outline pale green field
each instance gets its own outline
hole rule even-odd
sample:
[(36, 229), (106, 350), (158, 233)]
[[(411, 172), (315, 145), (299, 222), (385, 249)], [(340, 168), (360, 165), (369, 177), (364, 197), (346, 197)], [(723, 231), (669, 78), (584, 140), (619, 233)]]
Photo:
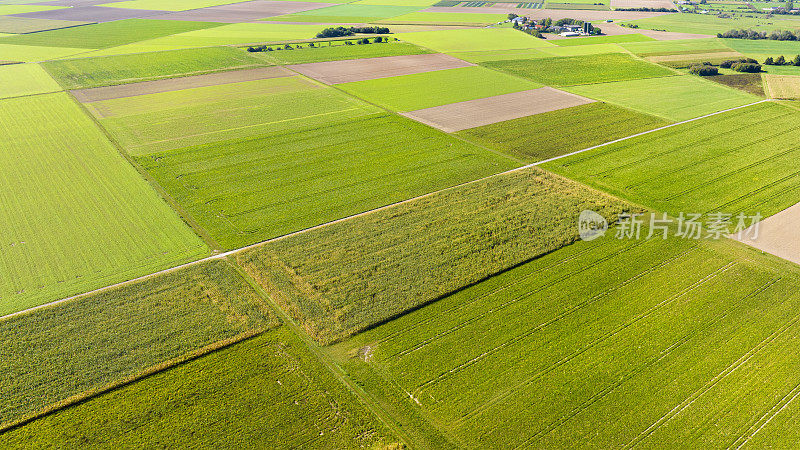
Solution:
[(338, 23), (353, 23), (370, 22), (382, 19), (398, 16), (415, 11), (420, 7), (411, 6), (367, 5), (345, 4), (279, 16), (270, 17), (263, 20), (268, 21)]
[(550, 58), (554, 56), (561, 56), (565, 57), (594, 55), (610, 53), (625, 53), (626, 51), (618, 45), (611, 43), (603, 43), (599, 44), (558, 47), (560, 46), (551, 46), (529, 49), (482, 51), (458, 52), (449, 53), (452, 55), (470, 62), (479, 63), (490, 61), (533, 59)]
[(646, 42), (657, 41), (653, 38), (640, 34), (625, 34), (624, 35), (596, 36), (565, 39), (558, 39), (551, 41), (558, 46), (577, 46), (610, 43)]
[(44, 11), (63, 9), (67, 7), (59, 6), (33, 5), (16, 5), (0, 4), (0, 15), (22, 14), (26, 13)]
[(398, 39), (437, 51), (446, 53), (455, 52), (465, 52), (538, 48), (545, 48), (553, 46), (548, 42), (531, 36), (515, 30), (506, 28), (500, 29), (489, 28), (491, 29), (463, 29), (425, 32), (401, 33), (396, 36)]
[(307, 25), (285, 24), (269, 22), (261, 23), (242, 23), (226, 25), (209, 29), (197, 30), (140, 42), (136, 44), (140, 48), (146, 47), (153, 48), (182, 48), (227, 45), (234, 45), (267, 42), (277, 42), (295, 40), (313, 39), (323, 27), (319, 25)]
[[(91, 51), (91, 49), (77, 48), (53, 47), (46, 47), (27, 45), (20, 45), (4, 44), (0, 43), (0, 60), (7, 61), (38, 62), (65, 57)], [(12, 37), (3, 38), (3, 40), (14, 38)]]
[(729, 19), (719, 18), (715, 16), (698, 14), (669, 14), (660, 16), (623, 22), (637, 25), (641, 28), (650, 29), (657, 29), (675, 32), (691, 33), (713, 35), (733, 29), (753, 29), (759, 31), (768, 31), (784, 29), (794, 30), (800, 27), (800, 20), (775, 16), (768, 18), (735, 18)]
[(284, 77), (220, 85), (114, 99), (87, 104), (103, 125), (130, 154), (136, 155), (238, 138), (249, 137), (277, 131), (285, 131), (328, 123), (341, 122), (377, 112), (378, 108), (355, 99), (335, 89), (298, 76)]
[(680, 121), (759, 101), (758, 97), (690, 75), (636, 80), (589, 85), (574, 86), (566, 89), (571, 92), (675, 121)]
[(633, 53), (639, 55), (658, 55), (698, 53), (705, 53), (711, 51), (720, 50), (729, 51), (732, 49), (725, 45), (725, 40), (714, 38), (708, 38), (706, 39), (697, 39), (675, 40), (621, 43), (620, 46)]
[(356, 96), (396, 111), (409, 111), (458, 102), (538, 88), (540, 84), (494, 71), (483, 67), (470, 67), (444, 70), (340, 84), (337, 87)]
[(60, 91), (61, 87), (47, 73), (42, 67), (37, 64), (16, 64), (0, 66), (0, 99), (5, 98)]
[(439, 0), (361, 0), (350, 3), (352, 5), (381, 5), (404, 6), (416, 6), (420, 7), (432, 5)]
[(181, 11), (243, 2), (243, 0), (131, 0), (127, 1), (113, 2), (100, 5), (99, 6), (113, 7), (117, 8), (136, 9), (176, 11)]
[(480, 13), (476, 11), (476, 13), (456, 13), (434, 12), (414, 12), (379, 21), (379, 23), (390, 24), (420, 24), (443, 25), (487, 25), (501, 22), (508, 17), (504, 14), (492, 14)]
[(93, 122), (64, 92), (0, 100), (0, 126), (4, 132), (4, 148), (0, 158), (0, 229), (5, 230), (0, 239), (0, 274), (0, 315), (9, 313), (139, 276), (207, 255), (208, 248), (117, 151)]

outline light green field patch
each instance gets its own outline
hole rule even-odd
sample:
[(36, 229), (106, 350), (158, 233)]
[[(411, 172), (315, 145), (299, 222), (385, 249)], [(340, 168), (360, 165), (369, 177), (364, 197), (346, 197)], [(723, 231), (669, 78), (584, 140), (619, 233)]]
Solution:
[(120, 84), (189, 75), (195, 75), (217, 71), (256, 67), (262, 65), (261, 61), (238, 49), (227, 47), (204, 48), (103, 57), (72, 59), (46, 62), (42, 66), (67, 89), (75, 89)]
[(89, 117), (64, 93), (57, 93), (0, 100), (0, 121), (4, 134), (4, 151), (0, 153), (0, 197), (0, 229), (6, 230), (2, 236), (0, 259), (0, 314), (6, 314), (167, 268), (206, 255), (208, 248), (111, 144)]
[(146, 41), (139, 43), (143, 45), (154, 46), (195, 47), (277, 42), (297, 40), (313, 39), (321, 29), (319, 25), (302, 25), (267, 22), (259, 23), (242, 23), (226, 25), (210, 29), (198, 30)]
[(630, 21), (624, 23), (636, 24), (641, 28), (662, 30), (677, 32), (712, 35), (735, 29), (753, 29), (759, 31), (768, 31), (786, 29), (795, 29), (800, 27), (800, 20), (773, 16), (769, 18), (758, 18), (740, 17), (725, 19), (711, 15), (697, 14), (666, 14), (660, 16)]
[(800, 66), (773, 66), (763, 65), (762, 70), (770, 74), (779, 75), (800, 75)]
[(407, 33), (397, 34), (398, 39), (443, 53), (458, 52), (468, 52), (502, 50), (544, 48), (553, 46), (549, 42), (539, 39), (513, 29), (499, 29), (489, 28), (487, 29), (464, 29)]
[[(90, 49), (78, 48), (50, 47), (44, 47), (28, 45), (15, 45), (0, 43), (0, 60), (9, 61), (34, 62), (44, 61), (78, 54), (90, 51)], [(3, 38), (2, 42), (15, 38), (16, 36)]]
[(181, 11), (231, 4), (242, 2), (244, 0), (131, 0), (127, 1), (115, 2), (98, 5), (99, 6), (130, 9), (160, 10), (169, 11)]
[(562, 39), (556, 39), (551, 42), (559, 46), (576, 46), (609, 43), (643, 42), (655, 41), (655, 39), (641, 34), (623, 34), (625, 35), (602, 36), (583, 37)]
[(686, 75), (670, 77), (625, 81), (621, 82), (576, 86), (567, 89), (568, 91), (614, 104), (675, 121), (685, 120), (758, 101), (759, 98), (741, 91), (707, 81), (695, 76)]
[(503, 14), (463, 13), (425, 12), (414, 12), (411, 13), (379, 21), (379, 23), (390, 24), (419, 24), (442, 25), (487, 25), (497, 23), (506, 20), (507, 16)]
[(268, 18), (263, 20), (270, 21), (303, 22), (311, 22), (332, 23), (369, 22), (381, 19), (397, 16), (416, 11), (420, 7), (409, 6), (365, 5), (345, 4), (320, 9), (316, 9), (302, 12)]
[(42, 67), (36, 64), (16, 64), (0, 66), (0, 98), (4, 98), (61, 91), (61, 87), (47, 73)]
[(782, 75), (766, 74), (764, 77), (768, 91), (768, 95), (772, 98), (781, 99), (797, 100), (800, 99), (800, 76), (794, 75)]
[(751, 55), (755, 54), (760, 55), (784, 55), (790, 60), (794, 55), (800, 54), (800, 42), (796, 41), (760, 40), (737, 39), (721, 39), (729, 47), (744, 54)]
[(607, 54), (571, 57), (569, 56), (536, 60), (534, 63), (526, 60), (491, 61), (482, 64), (488, 67), (533, 80), (543, 84), (555, 86), (565, 86), (581, 84), (599, 83), (644, 78), (667, 77), (676, 74), (661, 66), (637, 59), (628, 54), (612, 53)]
[(701, 53), (718, 50), (730, 51), (732, 49), (726, 46), (723, 40), (715, 38), (710, 38), (706, 39), (694, 39), (641, 42), (620, 43), (620, 46), (633, 53), (638, 55), (649, 56), (680, 54)]
[(336, 123), (377, 112), (378, 108), (364, 103), (333, 88), (327, 87), (298, 76), (294, 76), (228, 84), (123, 98), (87, 104), (99, 117), (100, 121), (130, 153), (136, 155), (238, 138), (245, 138), (272, 132), (293, 130), (330, 123)]
[(431, 6), (439, 0), (358, 0), (350, 4), (353, 5), (381, 5), (418, 7)]
[(371, 102), (385, 106), (396, 111), (409, 111), (458, 102), (538, 88), (540, 84), (507, 75), (481, 67), (470, 67), (444, 70), (408, 75), (347, 83), (337, 85), (338, 88)]
[(625, 53), (625, 50), (617, 44), (609, 43), (598, 43), (600, 44), (566, 46), (558, 47), (551, 47), (541, 48), (540, 51), (550, 56), (560, 56), (564, 57), (575, 56), (597, 55), (613, 53)]
[(480, 63), (490, 61), (528, 59), (548, 58), (554, 56), (550, 52), (554, 50), (561, 50), (563, 49), (555, 46), (551, 48), (533, 49), (503, 50), (477, 51), (471, 52), (452, 52), (451, 55), (463, 60), (474, 63)]
[(405, 118), (385, 113), (318, 125), (311, 123), (305, 128), (287, 129), (247, 139), (233, 139), (203, 146), (186, 148), (136, 158), (159, 182), (225, 248), (236, 248), (335, 220), (515, 167), (518, 163)]
[(0, 16), (0, 32), (13, 34), (22, 33), (30, 33), (40, 31), (88, 24), (88, 22), (57, 20), (43, 19), (22, 17), (10, 16)]
[(72, 48), (88, 48), (97, 49), (111, 47), (188, 31), (215, 27), (219, 27), (220, 23), (139, 19), (129, 19), (40, 32), (15, 36), (2, 39), (5, 44), (52, 46)]
[(433, 52), (408, 43), (396, 41), (392, 41), (385, 43), (365, 45), (346, 45), (341, 41), (329, 41), (329, 42), (316, 44), (313, 48), (306, 45), (301, 48), (288, 51), (281, 49), (281, 46), (276, 46), (274, 51), (249, 53), (254, 57), (275, 64), (296, 64), (354, 59), (394, 56), (424, 54)]
[(59, 6), (33, 5), (14, 5), (0, 4), (0, 15), (22, 14), (26, 13), (53, 10), (64, 9), (67, 7)]

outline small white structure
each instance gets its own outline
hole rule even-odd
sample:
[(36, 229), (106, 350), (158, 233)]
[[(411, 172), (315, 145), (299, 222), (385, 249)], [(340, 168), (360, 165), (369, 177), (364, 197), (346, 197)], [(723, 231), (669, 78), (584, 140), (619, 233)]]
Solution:
[(577, 32), (571, 31), (567, 31), (569, 32), (564, 32), (560, 33), (560, 36), (565, 37), (576, 37), (581, 35)]

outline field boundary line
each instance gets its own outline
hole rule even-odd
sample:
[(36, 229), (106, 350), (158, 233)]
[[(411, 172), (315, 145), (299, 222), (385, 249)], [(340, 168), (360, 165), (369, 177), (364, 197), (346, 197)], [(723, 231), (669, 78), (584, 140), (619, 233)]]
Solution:
[(767, 102), (772, 102), (772, 99), (766, 99), (755, 102), (731, 108), (682, 121), (677, 122), (650, 130), (638, 133), (580, 150), (540, 161), (531, 164), (528, 166), (535, 166), (561, 159), (606, 146), (648, 134), (706, 118), (732, 111), (745, 108)]
[(748, 104), (661, 127), (604, 143), (556, 157), (524, 165), (473, 180), (457, 184), (421, 195), (375, 208), (355, 214), (272, 238), (235, 249), (216, 254), (139, 277), (106, 286), (8, 314), (0, 317), (0, 322), (9, 319), (90, 295), (139, 282), (157, 276), (169, 273), (198, 264), (235, 255), (242, 252), (309, 232), (396, 207), (408, 203), (416, 201), (493, 178), (528, 169), (553, 161), (626, 140), (676, 126), (727, 112), (744, 108), (766, 102), (773, 102), (771, 98)]

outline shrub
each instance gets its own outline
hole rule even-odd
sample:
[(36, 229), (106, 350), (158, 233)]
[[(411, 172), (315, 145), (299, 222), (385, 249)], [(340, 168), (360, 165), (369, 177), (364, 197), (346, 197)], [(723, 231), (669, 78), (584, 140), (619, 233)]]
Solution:
[(739, 59), (731, 60), (727, 60), (721, 63), (720, 66), (722, 68), (731, 68), (735, 65), (740, 63), (751, 64), (756, 64), (757, 66), (758, 62), (757, 61), (751, 58), (741, 58)]
[(775, 65), (783, 65), (786, 63), (785, 59), (783, 55), (780, 55), (775, 61)]
[(357, 33), (362, 34), (386, 34), (390, 33), (389, 28), (383, 27), (376, 27), (372, 26), (364, 27), (349, 27), (349, 28), (338, 26), (340, 27), (329, 27), (316, 34), (316, 38), (329, 38), (336, 37), (351, 36)]
[(761, 72), (762, 66), (758, 64), (748, 63), (737, 63), (732, 66), (732, 69), (738, 72), (753, 73), (757, 73)]
[(796, 66), (800, 66), (800, 55), (796, 55), (792, 62), (793, 65)]
[(689, 68), (689, 72), (696, 75), (703, 76), (711, 76), (718, 75), (718, 68), (710, 65), (695, 65)]
[(772, 57), (767, 57), (764, 62), (765, 65), (774, 65), (775, 63)]

